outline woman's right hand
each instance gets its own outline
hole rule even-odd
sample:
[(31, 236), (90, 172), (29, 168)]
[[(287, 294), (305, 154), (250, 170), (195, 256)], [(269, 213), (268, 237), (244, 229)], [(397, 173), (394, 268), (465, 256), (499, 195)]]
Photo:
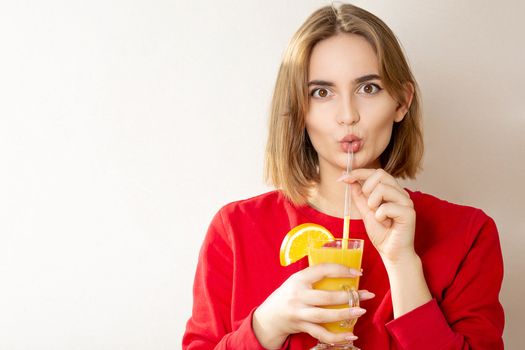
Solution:
[[(279, 349), (290, 334), (304, 332), (325, 343), (335, 343), (358, 339), (351, 333), (331, 333), (318, 323), (333, 322), (357, 318), (365, 313), (364, 309), (358, 307), (338, 309), (326, 309), (319, 306), (348, 304), (349, 299), (347, 291), (330, 291), (316, 290), (312, 288), (313, 283), (327, 277), (359, 277), (362, 272), (337, 264), (321, 264), (311, 266), (292, 275), (259, 306), (254, 313), (252, 322), (255, 335), (262, 346), (268, 349)], [(365, 300), (373, 298), (374, 294), (363, 290), (359, 292), (360, 300)]]

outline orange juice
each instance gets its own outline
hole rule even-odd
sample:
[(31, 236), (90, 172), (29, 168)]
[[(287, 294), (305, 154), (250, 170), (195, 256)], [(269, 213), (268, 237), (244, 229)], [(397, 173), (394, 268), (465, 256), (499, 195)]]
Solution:
[[(323, 246), (319, 248), (319, 243), (311, 244), (308, 253), (309, 265), (312, 266), (323, 263), (337, 263), (353, 269), (360, 270), (363, 250), (363, 241), (349, 239), (349, 248), (345, 249), (341, 249), (341, 240), (337, 240), (332, 242), (328, 242)], [(358, 291), (359, 277), (355, 278), (325, 278), (313, 284), (313, 288), (323, 290), (335, 291), (348, 289)], [(343, 320), (343, 321), (327, 323), (322, 324), (326, 329), (334, 333), (349, 332), (353, 331), (354, 322)], [(348, 304), (343, 305), (323, 306), (325, 308), (349, 308)]]

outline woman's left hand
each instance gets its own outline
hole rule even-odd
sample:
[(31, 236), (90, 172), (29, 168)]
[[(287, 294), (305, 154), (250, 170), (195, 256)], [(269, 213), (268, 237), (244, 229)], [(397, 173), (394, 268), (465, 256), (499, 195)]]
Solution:
[(414, 247), (415, 220), (416, 216), (412, 201), (409, 195), (399, 184), (394, 177), (382, 169), (358, 169), (351, 171), (342, 181), (351, 184), (353, 202), (361, 214), (369, 237), (385, 263), (395, 263), (406, 257), (411, 257), (415, 254)]

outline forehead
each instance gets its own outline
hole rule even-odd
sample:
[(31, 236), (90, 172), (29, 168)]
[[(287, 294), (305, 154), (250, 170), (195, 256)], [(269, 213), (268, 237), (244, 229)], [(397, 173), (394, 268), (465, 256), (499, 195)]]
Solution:
[(324, 79), (334, 81), (341, 81), (352, 80), (361, 76), (374, 73), (379, 75), (378, 59), (372, 47), (368, 41), (360, 35), (344, 33), (340, 33), (317, 43), (313, 48), (309, 64), (308, 79)]

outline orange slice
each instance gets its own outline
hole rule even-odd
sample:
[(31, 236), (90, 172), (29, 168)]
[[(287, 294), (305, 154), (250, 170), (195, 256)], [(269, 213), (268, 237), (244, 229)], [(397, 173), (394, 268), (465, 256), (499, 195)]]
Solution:
[(308, 254), (308, 243), (310, 239), (319, 240), (334, 240), (334, 236), (324, 227), (320, 225), (311, 223), (305, 223), (300, 225), (299, 225), (290, 230), (284, 238), (281, 245), (280, 252), (280, 262), (282, 266), (287, 266), (299, 260)]

